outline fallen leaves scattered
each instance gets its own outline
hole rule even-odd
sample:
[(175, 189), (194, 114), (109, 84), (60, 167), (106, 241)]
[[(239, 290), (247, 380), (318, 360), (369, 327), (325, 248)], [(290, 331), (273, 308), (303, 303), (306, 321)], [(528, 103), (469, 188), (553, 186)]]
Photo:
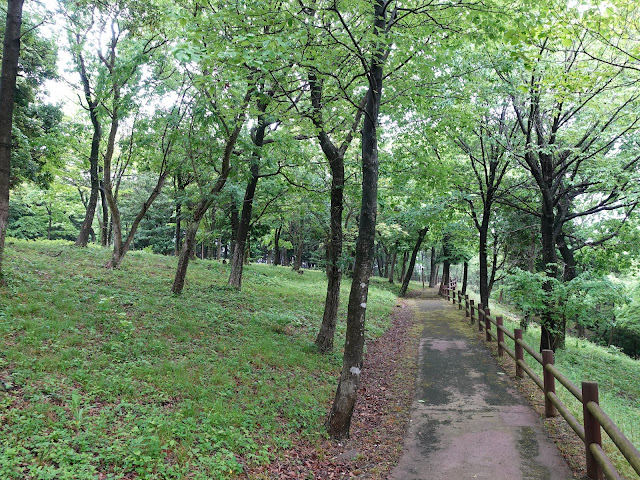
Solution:
[[(352, 420), (350, 439), (340, 441), (324, 440), (314, 444), (302, 439), (291, 448), (281, 454), (279, 459), (268, 465), (249, 467), (242, 477), (250, 480), (267, 479), (335, 479), (356, 478), (376, 480), (384, 479), (397, 462), (402, 451), (404, 434), (409, 420), (409, 410), (415, 391), (416, 360), (420, 333), (413, 330), (414, 320), (413, 312), (406, 302), (400, 301), (392, 313), (392, 326), (383, 336), (368, 344), (363, 367), (358, 399)], [(331, 399), (327, 401), (328, 412)]]

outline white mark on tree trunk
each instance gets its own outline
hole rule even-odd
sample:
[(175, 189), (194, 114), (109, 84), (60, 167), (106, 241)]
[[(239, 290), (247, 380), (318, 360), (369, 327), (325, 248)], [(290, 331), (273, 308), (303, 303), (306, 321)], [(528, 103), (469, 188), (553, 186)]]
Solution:
[(359, 368), (355, 367), (351, 367), (350, 370), (350, 372), (354, 375), (360, 375), (361, 371)]
[(361, 282), (360, 286), (361, 288), (365, 288), (366, 287), (366, 283), (362, 282)]
[(364, 303), (362, 303), (359, 305), (363, 308), (366, 308), (366, 303), (362, 302)]

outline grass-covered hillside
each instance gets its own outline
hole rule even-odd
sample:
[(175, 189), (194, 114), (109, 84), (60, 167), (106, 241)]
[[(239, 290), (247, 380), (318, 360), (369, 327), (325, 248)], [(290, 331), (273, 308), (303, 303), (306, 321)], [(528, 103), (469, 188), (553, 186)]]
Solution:
[[(0, 292), (0, 479), (109, 479), (113, 478), (202, 479), (229, 478), (242, 471), (242, 464), (264, 462), (301, 435), (312, 439), (323, 435), (322, 423), (333, 394), (340, 369), (348, 282), (344, 282), (341, 322), (336, 339), (337, 352), (326, 357), (316, 353), (313, 343), (322, 315), (326, 283), (323, 271), (307, 271), (302, 275), (283, 267), (252, 265), (246, 268), (241, 293), (227, 287), (228, 266), (214, 261), (196, 261), (190, 266), (185, 291), (178, 296), (169, 293), (177, 259), (140, 252), (130, 252), (121, 270), (109, 271), (103, 268), (111, 252), (99, 248), (77, 249), (67, 243), (8, 240), (6, 249), (9, 286)], [(368, 304), (368, 335), (375, 336), (384, 331), (395, 296), (383, 282), (372, 284)]]

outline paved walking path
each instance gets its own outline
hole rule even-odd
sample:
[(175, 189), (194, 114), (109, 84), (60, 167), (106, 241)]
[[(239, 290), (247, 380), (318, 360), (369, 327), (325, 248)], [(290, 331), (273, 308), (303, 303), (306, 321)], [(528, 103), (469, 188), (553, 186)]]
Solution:
[(544, 432), (541, 419), (521, 396), (464, 319), (462, 313), (436, 296), (415, 300), (418, 318), (424, 325), (420, 346), (416, 396), (412, 409), (411, 423), (405, 441), (401, 460), (389, 475), (389, 480), (463, 480), (467, 479), (516, 480), (565, 480), (573, 478), (571, 472), (555, 446)]

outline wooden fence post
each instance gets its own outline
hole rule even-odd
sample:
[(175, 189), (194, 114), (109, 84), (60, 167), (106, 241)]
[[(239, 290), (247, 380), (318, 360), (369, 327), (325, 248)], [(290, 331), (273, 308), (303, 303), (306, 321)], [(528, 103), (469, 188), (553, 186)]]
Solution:
[(599, 403), (598, 386), (597, 382), (582, 382), (583, 408), (584, 423), (587, 475), (590, 478), (596, 480), (603, 480), (603, 473), (596, 460), (590, 450), (590, 445), (594, 443), (601, 446), (601, 430), (599, 422), (589, 411), (587, 407), (589, 402)]
[(499, 315), (496, 319), (497, 328), (498, 350), (498, 354), (501, 358), (503, 355), (503, 348), (501, 344), (504, 342), (504, 333), (501, 329), (503, 326), (503, 317)]
[(491, 322), (489, 318), (490, 316), (490, 310), (489, 308), (485, 308), (484, 321), (485, 319), (485, 339), (488, 343), (489, 342), (493, 339), (492, 338), (490, 334), (491, 326)]
[(469, 296), (467, 293), (464, 297), (465, 301), (465, 317), (467, 317), (467, 319), (470, 315), (470, 311)]
[(483, 331), (482, 323), (484, 320), (484, 306), (481, 302), (478, 305), (478, 331), (481, 332)]
[(462, 294), (460, 290), (457, 291), (458, 295), (458, 302), (459, 310), (462, 309)]
[(451, 291), (451, 297), (452, 303), (454, 306), (456, 302), (456, 298), (455, 287), (452, 287), (450, 291)]
[(524, 350), (522, 345), (518, 344), (518, 340), (522, 340), (523, 336), (522, 329), (514, 329), (515, 344), (516, 366), (516, 375), (518, 378), (522, 378), (524, 373), (522, 367), (518, 364), (518, 360), (524, 361)]
[(474, 323), (475, 307), (475, 302), (472, 298), (470, 301), (470, 323), (472, 324)]
[(554, 374), (547, 370), (546, 365), (549, 364), (554, 365), (554, 355), (552, 350), (542, 350), (543, 366), (544, 395), (545, 401), (545, 416), (548, 418), (557, 416), (557, 412), (554, 405), (546, 395), (550, 392), (555, 393), (555, 379)]

